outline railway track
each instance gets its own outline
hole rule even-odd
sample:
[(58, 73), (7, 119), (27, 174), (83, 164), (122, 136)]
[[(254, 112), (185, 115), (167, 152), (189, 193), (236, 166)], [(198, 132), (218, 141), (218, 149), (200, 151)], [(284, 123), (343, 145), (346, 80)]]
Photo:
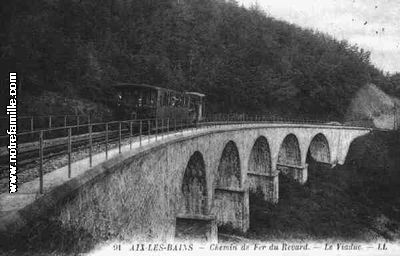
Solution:
[[(18, 145), (18, 170), (19, 178), (18, 183), (23, 183), (39, 177), (40, 153), (40, 149), (39, 142), (35, 141)], [(139, 132), (131, 129), (121, 129), (121, 137), (119, 130), (100, 131), (91, 133), (92, 141), (92, 154), (100, 153), (106, 151), (106, 145), (108, 149), (116, 148), (119, 144), (124, 145), (135, 142), (139, 139)], [(68, 164), (68, 137), (57, 137), (59, 138), (48, 139), (43, 141), (43, 175)], [(90, 143), (90, 133), (77, 134), (71, 137), (71, 161), (74, 162), (89, 157)], [(0, 193), (7, 191), (8, 185), (9, 166), (8, 162), (9, 154), (4, 146), (0, 151)], [(157, 133), (176, 131), (185, 127), (181, 125), (176, 127), (170, 127), (162, 126), (151, 129), (145, 129), (141, 132), (144, 140), (149, 135), (153, 135)]]

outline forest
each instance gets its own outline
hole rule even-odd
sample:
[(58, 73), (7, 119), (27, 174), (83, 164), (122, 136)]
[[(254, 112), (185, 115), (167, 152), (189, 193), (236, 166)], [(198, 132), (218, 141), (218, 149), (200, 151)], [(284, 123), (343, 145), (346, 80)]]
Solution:
[[(116, 82), (144, 83), (168, 88), (203, 92), (207, 95), (207, 113), (217, 113), (278, 114), (286, 117), (327, 118), (341, 120), (354, 93), (362, 86), (368, 83), (374, 83), (391, 95), (400, 96), (400, 74), (387, 74), (373, 66), (370, 61), (370, 53), (345, 41), (339, 41), (324, 33), (302, 28), (274, 18), (256, 7), (247, 9), (232, 0), (39, 0), (32, 1), (16, 0), (6, 3), (2, 1), (0, 31), (1, 45), (0, 52), (2, 77), (7, 78), (7, 72), (18, 71), (21, 97), (28, 97), (48, 91), (70, 98), (81, 98), (113, 108), (112, 84)], [(4, 97), (8, 82), (2, 78), (1, 93)]]

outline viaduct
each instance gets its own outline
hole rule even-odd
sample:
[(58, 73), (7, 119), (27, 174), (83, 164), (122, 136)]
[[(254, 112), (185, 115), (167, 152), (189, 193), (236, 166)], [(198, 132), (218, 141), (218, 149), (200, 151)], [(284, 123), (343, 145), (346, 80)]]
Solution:
[[(172, 136), (143, 146), (139, 149), (129, 150), (91, 168), (54, 189), (47, 194), (67, 195), (73, 190), (75, 195), (61, 207), (60, 213), (68, 225), (90, 230), (95, 226), (111, 227), (120, 234), (139, 239), (155, 239), (161, 241), (192, 238), (213, 242), (217, 236), (218, 227), (226, 225), (243, 232), (249, 229), (249, 193), (257, 190), (262, 191), (265, 200), (271, 202), (279, 202), (279, 173), (282, 172), (303, 184), (307, 181), (307, 154), (311, 155), (314, 160), (331, 165), (343, 164), (351, 143), (356, 138), (371, 131), (365, 128), (328, 125), (294, 124), (260, 124), (234, 124), (209, 127), (204, 127), (180, 136)], [(28, 209), (40, 209), (38, 199), (23, 208), (12, 211), (14, 221), (26, 218), (24, 212)], [(41, 202), (49, 207), (56, 197), (47, 195), (47, 199)]]

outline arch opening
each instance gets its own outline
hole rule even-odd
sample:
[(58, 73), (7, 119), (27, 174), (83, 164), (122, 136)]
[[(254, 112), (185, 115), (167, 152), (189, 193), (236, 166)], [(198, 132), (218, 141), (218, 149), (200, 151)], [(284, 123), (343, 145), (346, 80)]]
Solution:
[(286, 136), (281, 145), (278, 157), (277, 168), (280, 174), (283, 174), (303, 184), (307, 181), (307, 165), (303, 165), (302, 162), (301, 153), (299, 143), (297, 138), (294, 134), (290, 134)]
[(270, 174), (270, 176), (272, 172), (271, 163), (271, 157), (269, 145), (267, 140), (265, 137), (261, 136), (255, 142), (251, 150), (248, 167), (248, 172), (250, 173), (263, 174)]
[(301, 154), (299, 144), (297, 137), (293, 134), (288, 134), (285, 138), (282, 143), (279, 151), (278, 160), (278, 164), (285, 165), (293, 165), (300, 166), (301, 164)]
[(328, 164), (331, 162), (331, 158), (329, 144), (325, 136), (321, 133), (320, 133), (316, 135), (315, 135), (312, 140), (309, 146), (307, 154), (307, 158), (306, 163), (316, 162)]
[(226, 145), (221, 156), (215, 180), (215, 187), (234, 188), (241, 188), (241, 179), (240, 160), (239, 153), (236, 145), (233, 141), (229, 141)]
[(190, 158), (186, 167), (182, 183), (181, 191), (183, 195), (184, 201), (184, 205), (181, 211), (184, 214), (207, 214), (207, 194), (206, 173), (204, 160), (202, 154), (197, 150)]
[(248, 165), (247, 182), (249, 189), (249, 219), (251, 228), (257, 228), (257, 225), (264, 222), (262, 212), (265, 208), (266, 202), (274, 202), (277, 188), (275, 184), (276, 180), (272, 175), (272, 170), (270, 148), (267, 139), (263, 136), (259, 136), (256, 140), (251, 150)]
[(212, 212), (216, 217), (218, 230), (222, 232), (230, 230), (240, 230), (244, 232), (247, 231), (248, 221), (245, 217), (245, 206), (246, 202), (245, 197), (245, 192), (241, 188), (241, 173), (239, 153), (237, 146), (233, 141), (229, 141), (225, 146), (221, 156), (216, 175), (215, 174), (214, 184), (213, 205)]

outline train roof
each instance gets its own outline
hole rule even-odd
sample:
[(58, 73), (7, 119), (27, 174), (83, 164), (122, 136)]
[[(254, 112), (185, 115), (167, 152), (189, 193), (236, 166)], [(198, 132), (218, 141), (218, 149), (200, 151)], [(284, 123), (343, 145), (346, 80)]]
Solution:
[(118, 88), (135, 88), (133, 87), (146, 88), (156, 90), (167, 91), (174, 92), (183, 93), (200, 97), (204, 97), (206, 95), (198, 92), (187, 92), (179, 91), (171, 89), (155, 86), (146, 84), (130, 83), (117, 83), (113, 85), (113, 87)]

